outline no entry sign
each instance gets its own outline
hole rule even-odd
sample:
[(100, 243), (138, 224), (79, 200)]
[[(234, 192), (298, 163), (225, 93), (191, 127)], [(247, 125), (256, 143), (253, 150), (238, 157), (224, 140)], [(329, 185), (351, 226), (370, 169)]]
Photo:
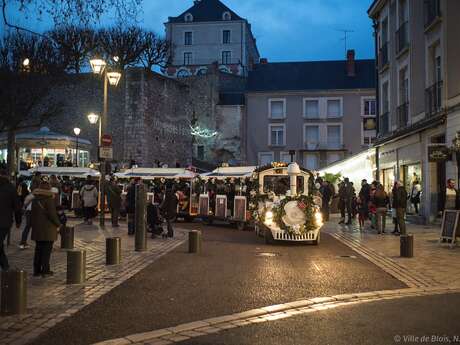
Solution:
[(101, 146), (105, 147), (109, 147), (112, 146), (112, 136), (107, 134), (104, 134), (101, 138)]

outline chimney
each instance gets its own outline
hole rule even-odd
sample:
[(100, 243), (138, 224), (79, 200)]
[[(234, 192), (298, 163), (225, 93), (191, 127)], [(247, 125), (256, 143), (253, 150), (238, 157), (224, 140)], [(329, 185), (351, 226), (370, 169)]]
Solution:
[(353, 50), (348, 50), (347, 53), (347, 58), (346, 65), (347, 75), (348, 77), (352, 77), (356, 76), (355, 57), (355, 51)]
[(267, 64), (268, 63), (268, 59), (266, 58), (260, 58), (260, 64)]

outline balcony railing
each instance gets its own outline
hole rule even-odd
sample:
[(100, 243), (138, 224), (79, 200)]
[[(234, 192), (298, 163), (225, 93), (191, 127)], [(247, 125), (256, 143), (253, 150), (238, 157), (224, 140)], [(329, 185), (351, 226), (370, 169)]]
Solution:
[(389, 112), (386, 112), (381, 115), (380, 114), (379, 129), (378, 127), (379, 132), (379, 136), (387, 136), (385, 135), (389, 134)]
[(305, 144), (305, 148), (308, 150), (341, 150), (345, 147), (342, 143), (336, 142), (314, 142), (312, 141), (308, 142), (308, 140)]
[(443, 81), (439, 81), (434, 84), (425, 90), (425, 95), (426, 109), (425, 109), (427, 116), (432, 116), (436, 114), (442, 110), (442, 95)]
[(408, 124), (408, 117), (409, 103), (407, 102), (403, 104), (399, 106), (398, 105), (397, 112), (398, 118), (397, 116), (398, 124), (398, 128), (403, 128), (407, 126)]
[(396, 42), (397, 52), (398, 54), (409, 46), (409, 32), (408, 21), (405, 21), (399, 28), (396, 32)]
[(424, 8), (425, 24), (425, 28), (426, 28), (432, 24), (437, 18), (441, 17), (440, 0), (424, 0)]
[(384, 68), (389, 62), (388, 47), (388, 42), (384, 44), (380, 47), (378, 59), (379, 67), (380, 69)]

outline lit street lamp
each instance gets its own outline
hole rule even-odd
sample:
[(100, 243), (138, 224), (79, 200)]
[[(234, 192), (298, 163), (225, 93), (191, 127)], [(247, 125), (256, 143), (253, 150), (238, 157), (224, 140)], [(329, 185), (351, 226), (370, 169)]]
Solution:
[[(96, 124), (99, 119), (99, 141), (98, 154), (100, 166), (100, 184), (99, 182), (101, 211), (100, 214), (100, 226), (104, 226), (105, 222), (105, 190), (104, 186), (105, 168), (104, 160), (100, 156), (100, 149), (102, 145), (102, 135), (106, 134), (107, 128), (108, 118), (108, 84), (116, 87), (121, 77), (121, 73), (114, 71), (107, 71), (106, 67), (107, 63), (103, 60), (98, 58), (90, 59), (90, 63), (93, 73), (102, 75), (104, 80), (103, 99), (103, 112), (101, 117), (93, 113), (88, 115), (88, 119), (92, 124)], [(118, 57), (114, 57), (114, 61), (118, 62)]]
[(76, 137), (76, 160), (75, 158), (76, 167), (80, 166), (79, 165), (79, 148), (78, 143), (79, 145), (78, 139), (80, 132), (81, 134), (81, 129), (77, 127), (73, 129), (73, 131)]

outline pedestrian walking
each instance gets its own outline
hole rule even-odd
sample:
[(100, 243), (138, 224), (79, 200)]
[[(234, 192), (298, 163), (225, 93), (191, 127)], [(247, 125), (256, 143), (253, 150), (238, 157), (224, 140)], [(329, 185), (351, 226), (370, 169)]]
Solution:
[(165, 193), (165, 198), (160, 206), (160, 210), (162, 215), (165, 219), (167, 223), (168, 238), (169, 237), (173, 238), (174, 234), (174, 230), (172, 226), (172, 222), (173, 222), (177, 215), (177, 209), (178, 199), (172, 187), (173, 186), (167, 186)]
[(370, 196), (371, 186), (368, 184), (366, 179), (361, 180), (361, 188), (358, 195), (361, 204), (360, 206), (361, 210), (361, 214), (364, 219), (365, 220), (369, 218), (369, 212), (368, 207), (370, 199)]
[(403, 185), (399, 181), (395, 181), (395, 189), (393, 195), (393, 202), (392, 206), (395, 210), (396, 214), (396, 220), (398, 228), (397, 231), (392, 232), (396, 235), (406, 235), (405, 216), (407, 204), (407, 193)]
[(120, 214), (121, 204), (121, 198), (122, 190), (118, 185), (116, 180), (113, 176), (107, 186), (107, 192), (108, 204), (111, 214), (112, 227), (119, 227), (118, 223)]
[(84, 220), (87, 225), (92, 225), (92, 220), (96, 215), (96, 207), (98, 203), (98, 192), (92, 181), (90, 176), (88, 176), (85, 184), (80, 191), (80, 197), (82, 201), (83, 208)]
[(321, 211), (323, 219), (323, 221), (327, 221), (329, 220), (330, 210), (330, 203), (332, 196), (332, 192), (328, 181), (323, 181), (319, 191), (321, 194), (322, 202)]
[(16, 224), (16, 228), (20, 227), (22, 215), (20, 202), (14, 185), (9, 182), (8, 175), (5, 170), (0, 170), (0, 242), (0, 267), (3, 271), (7, 271), (9, 268), (8, 260), (4, 250), (4, 242), (10, 231), (11, 227), (13, 224), (13, 217)]
[(34, 197), (32, 202), (31, 219), (32, 233), (31, 238), (36, 242), (33, 267), (34, 276), (42, 275), (43, 277), (53, 275), (53, 271), (50, 268), (50, 260), (54, 242), (57, 240), (58, 230), (61, 224), (57, 213), (54, 199), (55, 195), (51, 191), (51, 187), (49, 183), (44, 181), (33, 191)]
[(32, 192), (37, 188), (39, 187), (41, 180), (41, 173), (37, 171), (36, 173), (35, 171), (33, 178), (32, 176), (31, 186), (30, 188)]
[(383, 185), (379, 184), (376, 189), (376, 191), (373, 198), (374, 198), (373, 202), (376, 208), (377, 226), (377, 234), (385, 233), (386, 220), (387, 210), (388, 212), (389, 199), (387, 194), (384, 190)]
[(23, 211), (25, 215), (26, 223), (24, 228), (22, 232), (21, 239), (19, 246), (19, 248), (23, 250), (28, 248), (30, 247), (27, 242), (28, 238), (31, 228), (31, 218), (32, 202), (34, 198), (34, 194), (33, 193), (29, 193), (25, 199), (24, 202), (23, 207)]
[(357, 207), (359, 226), (360, 230), (364, 229), (365, 221), (367, 219), (368, 209), (367, 203), (365, 201), (362, 197), (358, 197), (357, 200)]
[(349, 180), (348, 178), (345, 178), (344, 181), (343, 191), (342, 191), (345, 204), (345, 208), (348, 218), (346, 225), (351, 225), (352, 223), (352, 217), (353, 213), (352, 204), (352, 200), (355, 193), (353, 185)]
[(129, 185), (127, 189), (126, 202), (126, 209), (128, 221), (128, 235), (134, 235), (135, 231), (135, 219), (136, 197), (136, 184), (141, 180), (137, 178), (136, 179), (132, 178), (134, 179), (131, 179)]
[(421, 193), (421, 186), (418, 180), (414, 180), (412, 184), (412, 186), (410, 194), (410, 201), (414, 208), (415, 214), (419, 215), (419, 208)]

